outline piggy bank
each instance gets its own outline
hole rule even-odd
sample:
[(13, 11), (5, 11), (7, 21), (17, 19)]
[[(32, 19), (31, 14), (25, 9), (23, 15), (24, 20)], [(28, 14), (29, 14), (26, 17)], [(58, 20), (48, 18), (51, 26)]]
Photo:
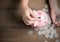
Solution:
[(47, 25), (49, 19), (47, 13), (43, 12), (45, 11), (39, 10), (33, 10), (33, 11), (36, 15), (37, 16), (37, 20), (35, 21), (34, 22), (32, 26), (32, 27), (37, 28), (43, 27), (43, 26)]

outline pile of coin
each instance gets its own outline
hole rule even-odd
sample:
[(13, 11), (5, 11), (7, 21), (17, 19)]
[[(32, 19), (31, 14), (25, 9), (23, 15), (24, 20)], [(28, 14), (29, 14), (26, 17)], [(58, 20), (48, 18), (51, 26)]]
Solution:
[(54, 38), (58, 38), (59, 36), (57, 32), (56, 31), (53, 26), (49, 26), (51, 27), (46, 29), (45, 28), (41, 29), (41, 27), (39, 31), (38, 30), (38, 35), (43, 35), (47, 38), (53, 39)]
[[(54, 42), (60, 42), (59, 38), (58, 40), (59, 35), (56, 31), (54, 27), (56, 26), (53, 24), (51, 24), (51, 20), (48, 12), (47, 16), (48, 16), (48, 21), (47, 25), (44, 26), (39, 28), (34, 28), (35, 32), (36, 30), (38, 34), (38, 36), (44, 35), (46, 39), (47, 38), (51, 39), (56, 38), (56, 41)], [(45, 5), (45, 8), (41, 9), (46, 12), (47, 12), (49, 11), (48, 6), (49, 5)], [(33, 34), (33, 30), (31, 30), (27, 32), (29, 33), (27, 34), (32, 35)], [(60, 16), (55, 17), (57, 18), (60, 18)], [(45, 41), (43, 42), (47, 42), (49, 41)], [(60, 19), (58, 19), (58, 20), (59, 20)]]

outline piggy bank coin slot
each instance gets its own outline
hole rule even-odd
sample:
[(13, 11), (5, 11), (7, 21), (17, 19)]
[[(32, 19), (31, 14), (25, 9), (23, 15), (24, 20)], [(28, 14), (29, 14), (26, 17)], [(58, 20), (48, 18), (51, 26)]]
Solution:
[(42, 17), (38, 17), (38, 19), (40, 18)]

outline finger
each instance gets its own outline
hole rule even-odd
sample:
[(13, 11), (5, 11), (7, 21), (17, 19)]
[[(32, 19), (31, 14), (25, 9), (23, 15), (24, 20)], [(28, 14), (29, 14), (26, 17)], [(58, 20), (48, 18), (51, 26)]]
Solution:
[(57, 21), (56, 23), (55, 17), (52, 17), (51, 15), (53, 23), (56, 25), (59, 23)]
[(26, 20), (24, 18), (23, 20), (26, 25), (29, 25), (28, 22), (24, 21)]
[(57, 21), (56, 20), (56, 16), (53, 14), (55, 14), (54, 11), (51, 11), (51, 17), (54, 24), (58, 26), (59, 25)]
[(58, 26), (59, 26), (59, 23), (57, 21), (53, 20), (53, 23)]
[(58, 23), (55, 25), (59, 26), (59, 21), (55, 21)]
[(26, 25), (28, 25), (26, 21), (24, 20), (23, 20)]
[(30, 25), (32, 25), (34, 21), (30, 21), (26, 19), (24, 20)]
[(37, 19), (35, 18), (33, 18), (29, 15), (27, 15), (26, 18), (27, 19), (30, 21), (33, 21)]
[(33, 23), (33, 21), (30, 21), (25, 18), (23, 19), (26, 25), (32, 25)]
[(30, 11), (31, 13), (31, 17), (36, 18), (37, 18), (37, 13), (34, 9), (34, 11)]

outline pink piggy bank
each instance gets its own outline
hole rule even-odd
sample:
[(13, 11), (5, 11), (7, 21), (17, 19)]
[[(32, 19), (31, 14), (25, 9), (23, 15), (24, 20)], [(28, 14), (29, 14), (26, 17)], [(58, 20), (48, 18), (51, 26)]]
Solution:
[(37, 20), (35, 21), (34, 22), (32, 26), (32, 27), (37, 28), (43, 27), (43, 26), (47, 25), (48, 20), (48, 16), (47, 15), (44, 11), (40, 10), (33, 10), (33, 11), (36, 15), (37, 16)]

